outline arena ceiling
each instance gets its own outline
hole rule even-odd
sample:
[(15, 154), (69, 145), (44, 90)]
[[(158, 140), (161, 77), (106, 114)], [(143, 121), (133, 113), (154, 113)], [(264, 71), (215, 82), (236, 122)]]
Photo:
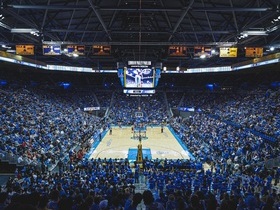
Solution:
[[(267, 49), (272, 46), (280, 49), (279, 40), (280, 24), (279, 1), (275, 0), (142, 0), (70, 0), (66, 1), (60, 0), (2, 0), (0, 15), (0, 41), (2, 45), (6, 45), (14, 49), (16, 44), (35, 44), (35, 55), (31, 58), (51, 64), (81, 66), (108, 69), (116, 69), (116, 62), (125, 62), (129, 60), (150, 60), (154, 62), (162, 62), (164, 66), (173, 67), (179, 66), (184, 67), (220, 66), (242, 61), (247, 59), (244, 55), (244, 47), (264, 47), (265, 54), (271, 53)], [(85, 45), (85, 55), (75, 58), (64, 55), (56, 56), (43, 56), (42, 51), (42, 43), (55, 43), (63, 45), (72, 44)], [(210, 46), (217, 49), (222, 46), (237, 46), (239, 51), (237, 58), (220, 58), (216, 55), (204, 60), (193, 58), (193, 46)], [(172, 45), (188, 46), (187, 57), (179, 57), (169, 56), (167, 48)], [(97, 56), (92, 54), (92, 45), (111, 45), (111, 56)], [(36, 34), (15, 32), (15, 29), (31, 29), (39, 32)], [(241, 38), (244, 33), (249, 31), (252, 35)], [(8, 49), (2, 47), (2, 50)]]

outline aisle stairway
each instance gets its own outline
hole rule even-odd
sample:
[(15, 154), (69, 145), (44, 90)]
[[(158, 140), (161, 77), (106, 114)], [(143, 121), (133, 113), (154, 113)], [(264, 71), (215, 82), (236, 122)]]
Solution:
[[(148, 189), (148, 187), (146, 183), (144, 175), (140, 175), (139, 178), (139, 183), (136, 183), (134, 184), (136, 188), (135, 189), (135, 193), (139, 193), (143, 194), (144, 191)], [(144, 210), (146, 209), (144, 204), (142, 200), (141, 204), (138, 205), (137, 210)]]

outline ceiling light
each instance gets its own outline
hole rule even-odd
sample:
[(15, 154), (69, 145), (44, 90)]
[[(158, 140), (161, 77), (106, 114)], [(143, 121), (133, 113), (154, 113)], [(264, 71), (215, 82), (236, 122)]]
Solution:
[(202, 59), (205, 59), (207, 57), (205, 56), (207, 55), (204, 54), (200, 55), (201, 60)]
[(17, 52), (15, 51), (17, 50), (9, 49), (7, 50), (6, 51), (6, 52), (13, 53)]
[(274, 51), (276, 49), (273, 47), (274, 46), (270, 47), (270, 51)]
[(7, 49), (11, 49), (11, 47), (4, 44), (2, 44), (1, 47)]
[(246, 37), (248, 36), (255, 35), (259, 35), (257, 36), (264, 35), (268, 35), (266, 30), (262, 30), (264, 29), (260, 30), (253, 30), (243, 31), (241, 34)]
[(11, 33), (38, 33), (40, 32), (36, 29), (28, 28), (12, 28), (11, 31)]
[(73, 57), (79, 57), (79, 55), (75, 53), (73, 53)]

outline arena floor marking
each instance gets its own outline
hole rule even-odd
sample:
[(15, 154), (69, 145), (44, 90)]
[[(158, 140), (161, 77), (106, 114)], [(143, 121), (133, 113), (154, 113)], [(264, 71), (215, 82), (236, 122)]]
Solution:
[[(188, 152), (184, 150), (171, 132), (167, 127), (164, 127), (163, 133), (161, 133), (161, 127), (147, 127), (146, 135), (148, 139), (142, 140), (142, 148), (151, 150), (152, 160), (157, 158), (162, 159), (166, 158), (171, 159), (190, 159)], [(133, 134), (130, 127), (113, 127), (111, 136), (109, 131), (106, 134), (93, 152), (89, 156), (89, 158), (128, 158), (128, 153), (129, 149), (137, 149), (139, 141), (132, 138)]]

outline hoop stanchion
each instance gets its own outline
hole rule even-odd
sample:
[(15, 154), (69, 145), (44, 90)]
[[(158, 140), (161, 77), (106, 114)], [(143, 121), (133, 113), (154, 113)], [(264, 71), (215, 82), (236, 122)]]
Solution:
[(141, 140), (146, 140), (148, 138), (146, 134), (146, 127), (135, 127), (133, 131), (132, 139), (139, 140), (141, 137)]

